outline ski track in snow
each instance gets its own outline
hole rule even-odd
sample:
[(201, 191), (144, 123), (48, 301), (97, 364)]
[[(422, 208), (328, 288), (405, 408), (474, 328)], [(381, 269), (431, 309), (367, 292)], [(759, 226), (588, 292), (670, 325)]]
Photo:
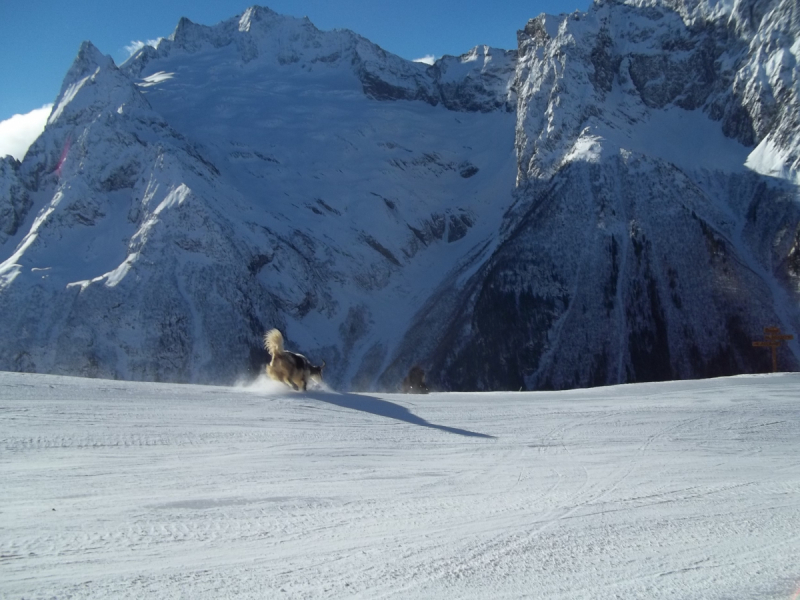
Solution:
[(800, 581), (800, 374), (620, 386), (563, 392), (402, 395), (360, 395), (321, 391), (298, 394), (271, 383), (232, 388), (94, 380), (0, 372), (0, 595), (4, 598), (277, 598), (793, 598)]

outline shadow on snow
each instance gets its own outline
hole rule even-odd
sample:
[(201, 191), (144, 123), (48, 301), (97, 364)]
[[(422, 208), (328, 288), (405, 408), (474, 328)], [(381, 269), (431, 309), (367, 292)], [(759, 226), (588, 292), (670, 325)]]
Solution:
[(446, 432), (464, 436), (491, 439), (495, 439), (494, 436), (457, 428), (434, 424), (427, 421), (415, 415), (404, 407), (386, 400), (366, 395), (347, 393), (306, 391), (305, 397), (344, 408), (355, 410), (401, 421), (411, 424), (440, 430)]

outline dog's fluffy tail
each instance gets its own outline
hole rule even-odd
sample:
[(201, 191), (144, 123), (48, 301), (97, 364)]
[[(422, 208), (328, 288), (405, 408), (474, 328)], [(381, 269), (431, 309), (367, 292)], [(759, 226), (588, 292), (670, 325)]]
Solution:
[(277, 329), (273, 329), (264, 334), (264, 347), (273, 357), (284, 353), (283, 338), (281, 332)]

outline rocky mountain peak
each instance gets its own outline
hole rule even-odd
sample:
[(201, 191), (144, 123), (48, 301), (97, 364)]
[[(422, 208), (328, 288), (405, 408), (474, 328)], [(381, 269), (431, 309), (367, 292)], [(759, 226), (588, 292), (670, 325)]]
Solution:
[(99, 69), (104, 68), (115, 68), (114, 60), (109, 56), (103, 54), (89, 41), (83, 41), (73, 62), (64, 79), (63, 86), (68, 86), (87, 76), (91, 75)]
[(267, 7), (255, 5), (245, 10), (238, 22), (238, 30), (241, 32), (249, 32), (260, 25), (272, 23), (281, 18), (279, 14)]
[(460, 57), (442, 57), (433, 67), (409, 61), (388, 52), (362, 37), (348, 30), (320, 31), (305, 17), (301, 19), (280, 15), (265, 7), (253, 6), (239, 16), (210, 27), (195, 24), (183, 18), (170, 38), (161, 40), (157, 48), (146, 46), (124, 64), (123, 69), (130, 78), (143, 78), (166, 66), (165, 62), (176, 60), (184, 53), (194, 54), (205, 48), (218, 53), (220, 61), (232, 61), (239, 68), (258, 68), (269, 72), (273, 69), (296, 69), (305, 77), (325, 77), (333, 71), (340, 71), (342, 81), (354, 74), (366, 96), (378, 100), (419, 100), (434, 105), (443, 104), (451, 110), (478, 111), (513, 110), (515, 99), (511, 85), (514, 75), (516, 51), (507, 51), (478, 46)]

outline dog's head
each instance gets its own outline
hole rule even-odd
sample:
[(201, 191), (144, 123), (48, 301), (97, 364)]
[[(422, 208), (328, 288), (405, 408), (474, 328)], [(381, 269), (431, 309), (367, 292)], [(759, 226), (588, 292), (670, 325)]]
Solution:
[(323, 378), (322, 375), (323, 369), (325, 365), (325, 361), (323, 360), (322, 364), (319, 366), (310, 365), (309, 372), (310, 378), (318, 383), (322, 383)]

